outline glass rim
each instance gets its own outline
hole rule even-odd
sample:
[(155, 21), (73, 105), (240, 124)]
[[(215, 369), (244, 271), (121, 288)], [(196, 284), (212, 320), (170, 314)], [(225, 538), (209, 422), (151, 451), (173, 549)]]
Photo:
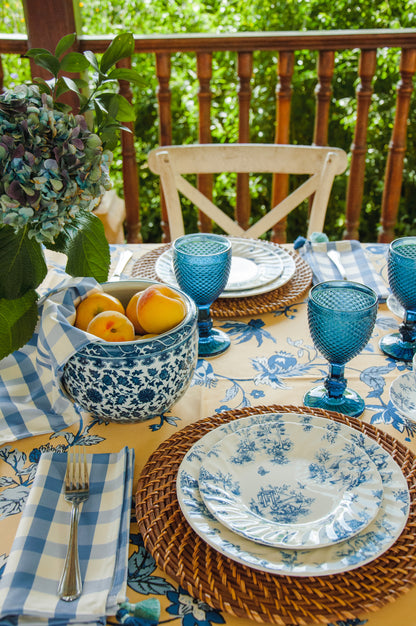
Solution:
[(404, 258), (404, 259), (408, 259), (411, 258), (407, 256), (398, 251), (396, 247), (404, 243), (416, 245), (416, 236), (405, 236), (396, 239), (391, 242), (389, 246), (389, 251), (394, 253)]
[(314, 292), (318, 290), (334, 288), (338, 288), (342, 289), (347, 287), (353, 290), (361, 292), (373, 297), (373, 301), (367, 306), (357, 309), (360, 311), (365, 312), (371, 309), (376, 305), (378, 306), (378, 297), (375, 291), (370, 287), (359, 282), (335, 279), (335, 280), (322, 281), (313, 286), (309, 291), (308, 300), (326, 309), (342, 312), (346, 310), (342, 307), (338, 308), (328, 307), (316, 301), (314, 297)]
[[(211, 233), (193, 233), (183, 235), (175, 239), (172, 244), (172, 249), (181, 254), (191, 256), (197, 256), (204, 257), (209, 256), (211, 257), (225, 253), (232, 249), (232, 243), (229, 238), (224, 235), (222, 235)], [(201, 239), (201, 238), (219, 242), (223, 244), (223, 249), (216, 252), (211, 253), (207, 254), (199, 254), (194, 252), (190, 252), (183, 250), (178, 247), (182, 241), (184, 242)]]

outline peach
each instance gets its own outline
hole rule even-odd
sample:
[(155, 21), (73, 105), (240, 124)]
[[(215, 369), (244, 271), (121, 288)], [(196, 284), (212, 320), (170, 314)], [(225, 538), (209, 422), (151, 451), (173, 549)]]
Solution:
[(182, 296), (168, 286), (162, 284), (156, 285), (156, 284), (148, 287), (132, 297), (136, 299), (136, 307), (135, 315), (131, 320), (141, 334), (158, 334), (163, 333), (177, 326), (184, 318), (186, 314), (186, 304)]
[(143, 291), (139, 291), (134, 294), (130, 299), (127, 305), (125, 313), (132, 323), (134, 327), (137, 334), (141, 335), (145, 333), (144, 329), (141, 326), (137, 318), (137, 302), (141, 295), (142, 295)]
[(115, 297), (103, 292), (98, 292), (92, 294), (80, 302), (76, 310), (76, 315), (75, 326), (80, 329), (85, 331), (93, 318), (98, 314), (104, 311), (117, 311), (123, 314), (125, 313), (122, 303)]
[(90, 322), (87, 328), (87, 332), (95, 335), (109, 342), (120, 342), (131, 341), (135, 339), (134, 326), (125, 315), (117, 311), (109, 310), (96, 314)]

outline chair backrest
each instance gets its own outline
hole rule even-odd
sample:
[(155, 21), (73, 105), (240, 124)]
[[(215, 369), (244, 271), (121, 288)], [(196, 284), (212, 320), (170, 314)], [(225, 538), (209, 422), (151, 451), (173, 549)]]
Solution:
[[(308, 237), (312, 232), (322, 232), (330, 193), (335, 175), (343, 173), (347, 166), (347, 155), (342, 149), (330, 147), (302, 146), (267, 144), (197, 144), (199, 145), (164, 146), (154, 149), (148, 154), (148, 164), (151, 171), (159, 175), (165, 200), (170, 232), (172, 240), (184, 234), (184, 227), (179, 191), (228, 234), (235, 236), (256, 238), (265, 233), (305, 200), (313, 195), (313, 200), (310, 212), (307, 233)], [(245, 230), (185, 179), (183, 175), (192, 174), (213, 174), (222, 172), (253, 173), (269, 173), (309, 175), (308, 179), (300, 185), (254, 224)]]

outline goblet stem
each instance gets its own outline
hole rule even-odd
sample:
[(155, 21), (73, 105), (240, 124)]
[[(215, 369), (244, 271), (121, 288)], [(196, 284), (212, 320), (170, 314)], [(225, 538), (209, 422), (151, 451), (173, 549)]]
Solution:
[(329, 376), (325, 379), (324, 384), (327, 391), (329, 397), (335, 399), (340, 399), (343, 395), (347, 385), (347, 381), (344, 377), (344, 365), (334, 364), (330, 363), (329, 372)]
[(414, 343), (416, 340), (416, 312), (411, 311), (407, 310), (405, 312), (404, 320), (400, 326), (399, 331), (402, 336), (404, 341), (410, 343)]
[(199, 305), (198, 308), (198, 321), (199, 337), (203, 339), (209, 336), (211, 332), (213, 323), (210, 314), (210, 305)]

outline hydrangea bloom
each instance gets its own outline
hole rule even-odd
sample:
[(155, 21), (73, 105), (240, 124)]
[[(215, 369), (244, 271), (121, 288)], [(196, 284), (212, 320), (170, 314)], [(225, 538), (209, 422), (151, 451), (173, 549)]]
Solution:
[(12, 91), (7, 91), (0, 96), (0, 223), (11, 225), (17, 231), (27, 226), (28, 235), (40, 243), (52, 243), (66, 224), (70, 223), (80, 209), (91, 211), (98, 203), (105, 190), (110, 189), (109, 167), (112, 157), (112, 153), (103, 150), (100, 138), (89, 131), (84, 116), (64, 113), (55, 109), (51, 97), (40, 93), (36, 86), (20, 85)]

